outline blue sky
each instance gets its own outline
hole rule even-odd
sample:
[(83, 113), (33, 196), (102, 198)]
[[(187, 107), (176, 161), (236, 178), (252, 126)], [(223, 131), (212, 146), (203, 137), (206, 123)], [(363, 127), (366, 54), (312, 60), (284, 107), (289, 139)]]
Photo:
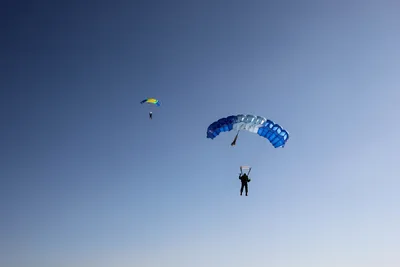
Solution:
[[(392, 267), (400, 265), (400, 209), (398, 152), (400, 147), (398, 122), (400, 113), (400, 29), (399, 4), (394, 1), (288, 1), (281, 3), (262, 1), (141, 1), (125, 1), (96, 4), (81, 1), (28, 3), (2, 2), (1, 17), (3, 32), (1, 70), (0, 114), (2, 129), (0, 133), (0, 265), (13, 267), (82, 266), (175, 266), (224, 266), (327, 267), (336, 266), (367, 267)], [(234, 148), (230, 146), (235, 132), (224, 133), (213, 140), (205, 138), (208, 125), (220, 118), (240, 113), (260, 115), (279, 123), (290, 132), (290, 139), (284, 149), (274, 149), (265, 139), (250, 133), (241, 133)], [(240, 166), (246, 164), (253, 166), (248, 197), (239, 197), (240, 181), (236, 178)], [(154, 119), (148, 120), (149, 108), (138, 103), (148, 96), (162, 100), (162, 107), (153, 109)]]

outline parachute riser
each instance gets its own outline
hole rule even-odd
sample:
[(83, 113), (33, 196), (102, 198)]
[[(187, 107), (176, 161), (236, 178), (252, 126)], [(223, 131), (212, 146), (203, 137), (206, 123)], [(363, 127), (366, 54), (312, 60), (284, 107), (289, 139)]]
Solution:
[(247, 175), (249, 176), (249, 175), (251, 171), (252, 167), (246, 166), (240, 166), (240, 175), (244, 174), (243, 173), (243, 167), (247, 167), (244, 169), (248, 169), (248, 171)]

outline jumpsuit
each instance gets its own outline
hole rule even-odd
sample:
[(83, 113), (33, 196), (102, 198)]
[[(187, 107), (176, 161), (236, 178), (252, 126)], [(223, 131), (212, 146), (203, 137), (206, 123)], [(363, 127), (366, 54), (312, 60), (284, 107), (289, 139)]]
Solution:
[(245, 174), (241, 175), (239, 177), (240, 181), (241, 179), (241, 184), (240, 195), (242, 195), (243, 191), (244, 187), (245, 188), (246, 196), (248, 195), (248, 185), (249, 179), (247, 175)]

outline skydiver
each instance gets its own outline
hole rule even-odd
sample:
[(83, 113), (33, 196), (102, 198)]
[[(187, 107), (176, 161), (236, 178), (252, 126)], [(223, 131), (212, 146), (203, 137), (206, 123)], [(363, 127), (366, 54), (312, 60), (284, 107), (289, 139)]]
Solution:
[(152, 112), (149, 112), (149, 118), (152, 119)]
[(243, 191), (244, 187), (245, 188), (246, 196), (248, 196), (248, 182), (252, 181), (251, 180), (246, 173), (242, 174), (239, 174), (239, 179), (241, 180), (241, 184), (240, 195), (242, 195)]

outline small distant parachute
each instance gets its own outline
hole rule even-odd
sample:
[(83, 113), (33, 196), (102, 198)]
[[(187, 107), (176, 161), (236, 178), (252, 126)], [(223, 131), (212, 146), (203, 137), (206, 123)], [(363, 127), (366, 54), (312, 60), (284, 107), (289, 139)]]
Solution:
[(276, 148), (280, 147), (284, 147), (286, 143), (289, 138), (289, 133), (280, 126), (272, 121), (260, 116), (248, 115), (238, 114), (240, 115), (234, 115), (219, 119), (219, 120), (214, 122), (208, 127), (207, 132), (207, 138), (213, 139), (218, 136), (222, 132), (227, 132), (233, 130), (237, 130), (238, 132), (235, 137), (235, 138), (231, 144), (233, 146), (235, 145), (240, 130), (245, 130), (250, 132), (255, 133), (269, 140), (272, 145)]
[(161, 104), (160, 101), (154, 98), (148, 98), (146, 99), (145, 99), (140, 102), (141, 104), (145, 103), (154, 104), (158, 106), (162, 105)]
[[(159, 107), (161, 105), (160, 101), (154, 98), (148, 98), (143, 100), (139, 103), (143, 104), (145, 103), (152, 104), (153, 104)], [(153, 118), (153, 114), (151, 110), (149, 113), (149, 118), (151, 119)]]

